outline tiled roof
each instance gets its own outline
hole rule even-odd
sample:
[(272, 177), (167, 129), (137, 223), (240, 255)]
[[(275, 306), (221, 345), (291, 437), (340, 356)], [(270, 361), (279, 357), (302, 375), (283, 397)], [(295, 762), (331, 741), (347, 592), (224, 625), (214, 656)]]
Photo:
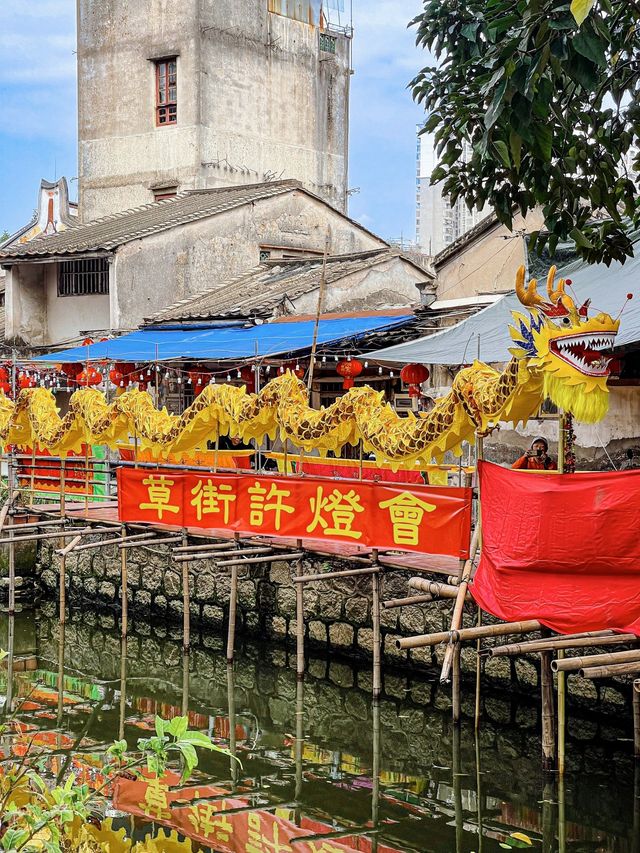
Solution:
[(77, 254), (86, 252), (109, 251), (134, 240), (254, 202), (263, 199), (302, 189), (301, 183), (294, 180), (279, 181), (217, 189), (188, 191), (175, 198), (152, 203), (105, 217), (83, 224), (73, 225), (60, 234), (37, 238), (27, 243), (11, 246), (0, 252), (0, 260), (21, 257)]
[[(264, 262), (258, 267), (219, 286), (169, 306), (146, 320), (146, 324), (207, 320), (212, 318), (251, 317), (271, 317), (275, 309), (282, 305), (285, 313), (293, 311), (292, 301), (319, 288), (322, 275), (323, 257), (304, 258), (271, 260)], [(352, 274), (357, 273), (399, 257), (413, 266), (428, 281), (431, 275), (397, 252), (386, 249), (377, 249), (372, 251), (328, 257), (326, 269), (326, 283), (330, 284)]]

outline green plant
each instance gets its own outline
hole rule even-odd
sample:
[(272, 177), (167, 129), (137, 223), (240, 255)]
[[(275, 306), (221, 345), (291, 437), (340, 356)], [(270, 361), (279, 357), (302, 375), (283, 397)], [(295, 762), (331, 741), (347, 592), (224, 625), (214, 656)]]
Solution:
[[(637, 151), (630, 165), (628, 156), (640, 136), (640, 6), (621, 0), (544, 0), (424, 0), (424, 11), (414, 19), (418, 44), (430, 50), (438, 62), (423, 69), (411, 83), (415, 99), (424, 105), (428, 115), (424, 129), (435, 132), (438, 161), (431, 181), (440, 182), (452, 201), (462, 197), (470, 209), (491, 206), (500, 221), (511, 228), (515, 210), (525, 215), (536, 206), (542, 210), (546, 230), (531, 235), (531, 249), (553, 253), (559, 240), (571, 239), (581, 257), (591, 263), (621, 261), (632, 254), (631, 230), (640, 227), (640, 196), (636, 179), (640, 161)], [(466, 146), (470, 146), (471, 157), (461, 157)]]

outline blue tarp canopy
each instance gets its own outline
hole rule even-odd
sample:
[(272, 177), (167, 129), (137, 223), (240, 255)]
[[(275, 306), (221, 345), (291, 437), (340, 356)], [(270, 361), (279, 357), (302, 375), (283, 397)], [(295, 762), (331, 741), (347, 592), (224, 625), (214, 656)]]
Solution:
[[(371, 353), (370, 357), (389, 362), (458, 365), (471, 362), (476, 358), (489, 363), (504, 362), (510, 358), (509, 349), (512, 344), (508, 328), (512, 321), (512, 311), (526, 312), (514, 292), (454, 326), (421, 338)], [(560, 277), (572, 279), (571, 291), (579, 305), (590, 299), (589, 317), (603, 311), (615, 318), (624, 306), (616, 347), (634, 344), (640, 340), (640, 240), (634, 244), (635, 255), (624, 263), (614, 262), (608, 268), (605, 264), (591, 265), (578, 261), (566, 266), (556, 274), (556, 282)], [(546, 283), (543, 278), (539, 283), (539, 291), (546, 294)], [(633, 300), (625, 305), (628, 293), (634, 294)]]
[[(88, 360), (126, 361), (148, 363), (158, 360), (170, 360), (185, 359), (205, 361), (235, 360), (271, 356), (308, 349), (312, 346), (315, 322), (311, 321), (290, 321), (247, 326), (243, 324), (212, 324), (190, 328), (162, 327), (148, 328), (106, 341), (39, 356), (36, 361), (54, 363), (84, 363)], [(392, 329), (403, 325), (414, 318), (411, 313), (403, 316), (385, 315), (320, 320), (318, 334), (318, 345), (344, 342), (345, 347), (371, 332)]]

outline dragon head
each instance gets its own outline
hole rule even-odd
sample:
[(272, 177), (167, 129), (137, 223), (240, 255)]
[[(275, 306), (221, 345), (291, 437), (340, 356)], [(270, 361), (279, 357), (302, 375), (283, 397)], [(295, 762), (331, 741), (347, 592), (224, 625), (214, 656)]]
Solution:
[(513, 311), (515, 325), (509, 329), (515, 346), (510, 351), (515, 357), (528, 359), (527, 367), (542, 376), (544, 394), (560, 408), (571, 413), (580, 421), (594, 423), (602, 419), (608, 410), (608, 394), (607, 383), (610, 358), (603, 353), (612, 349), (620, 322), (604, 312), (589, 318), (589, 300), (578, 308), (572, 297), (564, 291), (567, 283), (563, 278), (555, 285), (556, 267), (550, 268), (547, 280), (547, 300), (538, 293), (536, 279), (525, 286), (525, 269), (520, 266), (516, 279), (516, 292), (521, 303), (530, 309), (529, 317)]

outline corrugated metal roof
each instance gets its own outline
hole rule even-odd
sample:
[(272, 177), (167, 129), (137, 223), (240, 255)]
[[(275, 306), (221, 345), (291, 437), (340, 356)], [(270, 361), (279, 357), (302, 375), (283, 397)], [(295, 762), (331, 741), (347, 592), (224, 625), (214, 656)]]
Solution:
[(109, 251), (134, 240), (204, 218), (263, 199), (299, 190), (307, 192), (297, 180), (280, 181), (208, 190), (189, 191), (174, 198), (152, 203), (86, 223), (72, 226), (62, 233), (46, 237), (39, 237), (25, 244), (11, 246), (0, 252), (0, 261), (14, 258), (77, 254), (100, 251)]
[[(205, 292), (176, 303), (147, 319), (146, 324), (192, 321), (228, 317), (270, 317), (278, 306), (283, 305), (286, 312), (292, 309), (291, 300), (318, 289), (322, 276), (323, 258), (315, 257), (268, 261), (253, 270)], [(422, 273), (426, 281), (431, 275), (397, 252), (384, 249), (331, 257), (326, 262), (326, 282), (330, 284), (348, 276), (388, 262), (396, 258), (401, 258), (416, 268), (416, 273)]]

